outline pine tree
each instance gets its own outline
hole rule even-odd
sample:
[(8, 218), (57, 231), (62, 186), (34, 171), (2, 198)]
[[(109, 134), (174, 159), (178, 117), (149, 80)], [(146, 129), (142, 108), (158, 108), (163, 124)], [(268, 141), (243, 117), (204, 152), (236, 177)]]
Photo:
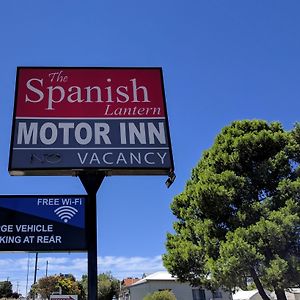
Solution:
[(298, 124), (290, 131), (285, 131), (279, 122), (269, 123), (259, 120), (234, 122), (222, 130), (209, 150), (205, 151), (197, 166), (193, 169), (191, 177), (182, 193), (174, 198), (171, 208), (178, 220), (174, 224), (175, 233), (167, 236), (167, 252), (163, 257), (164, 264), (170, 273), (177, 276), (181, 280), (187, 280), (196, 285), (203, 285), (211, 289), (223, 286), (231, 290), (237, 287), (244, 287), (248, 277), (252, 278), (263, 300), (269, 299), (263, 289), (271, 289), (275, 291), (278, 300), (286, 300), (284, 289), (292, 287), (300, 284), (299, 240), (300, 236), (300, 182), (299, 173), (300, 151), (300, 128)]

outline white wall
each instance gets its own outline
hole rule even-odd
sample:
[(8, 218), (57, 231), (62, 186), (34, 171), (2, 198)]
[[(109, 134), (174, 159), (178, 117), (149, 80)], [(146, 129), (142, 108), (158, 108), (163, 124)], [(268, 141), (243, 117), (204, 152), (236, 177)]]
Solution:
[[(182, 283), (174, 281), (169, 281), (151, 281), (130, 287), (130, 300), (142, 300), (147, 294), (152, 293), (159, 290), (170, 289), (175, 295), (177, 300), (193, 300), (192, 293), (192, 287), (187, 283)], [(230, 293), (222, 292), (222, 298), (217, 298), (214, 300), (231, 300)], [(205, 294), (206, 300), (212, 300), (212, 295), (211, 291), (205, 290)]]
[(184, 283), (179, 283), (172, 281), (149, 281), (149, 282), (141, 284), (135, 286), (130, 288), (130, 300), (142, 300), (147, 294), (152, 293), (159, 290), (170, 289), (176, 296), (177, 300), (192, 300), (192, 293), (191, 288), (188, 284)]

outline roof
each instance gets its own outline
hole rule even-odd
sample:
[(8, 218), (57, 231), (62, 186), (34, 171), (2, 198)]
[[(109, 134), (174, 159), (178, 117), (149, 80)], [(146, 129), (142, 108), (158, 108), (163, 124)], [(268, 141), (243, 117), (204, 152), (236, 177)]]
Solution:
[(251, 298), (253, 296), (258, 293), (258, 291), (256, 288), (255, 290), (247, 291), (240, 290), (232, 295), (232, 299), (235, 300), (247, 300)]
[(169, 273), (165, 271), (161, 271), (149, 275), (142, 279), (138, 281), (131, 285), (136, 285), (144, 283), (148, 281), (176, 281), (177, 279), (177, 278), (173, 276)]
[(300, 288), (291, 288), (287, 290), (289, 291), (288, 292), (296, 294), (299, 294), (300, 292)]
[(132, 278), (131, 277), (123, 279), (122, 284), (126, 287), (131, 285), (140, 280), (139, 278)]

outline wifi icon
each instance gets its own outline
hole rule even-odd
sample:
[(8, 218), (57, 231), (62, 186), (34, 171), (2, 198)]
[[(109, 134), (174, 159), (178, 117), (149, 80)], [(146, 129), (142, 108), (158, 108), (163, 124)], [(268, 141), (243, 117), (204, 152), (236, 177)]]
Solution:
[(68, 222), (71, 218), (75, 216), (78, 211), (77, 209), (71, 206), (61, 206), (54, 210), (54, 211), (57, 216), (66, 223), (68, 223)]

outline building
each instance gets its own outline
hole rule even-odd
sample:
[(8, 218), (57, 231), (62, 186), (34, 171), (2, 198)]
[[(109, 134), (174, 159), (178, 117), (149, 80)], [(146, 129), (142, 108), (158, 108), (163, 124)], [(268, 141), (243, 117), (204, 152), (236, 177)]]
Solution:
[(220, 289), (214, 292), (207, 290), (203, 288), (196, 287), (192, 287), (189, 283), (182, 283), (178, 281), (176, 277), (174, 277), (167, 272), (163, 271), (161, 272), (157, 272), (143, 278), (126, 287), (124, 287), (119, 300), (141, 300), (148, 294), (150, 294), (156, 291), (169, 290), (173, 292), (177, 300), (210, 300), (214, 299), (219, 300), (232, 300), (230, 293), (224, 291)]
[(120, 290), (119, 300), (124, 299), (129, 299), (129, 286), (133, 285), (135, 283), (141, 279), (139, 278), (135, 278), (130, 277), (123, 279), (121, 283)]
[(293, 288), (289, 289), (287, 292), (286, 290), (286, 295), (288, 300), (300, 300), (300, 288)]
[[(287, 299), (288, 300), (300, 300), (300, 288), (290, 288), (285, 291), (285, 292)], [(272, 292), (271, 295), (272, 298), (276, 300), (276, 296), (275, 292)]]

